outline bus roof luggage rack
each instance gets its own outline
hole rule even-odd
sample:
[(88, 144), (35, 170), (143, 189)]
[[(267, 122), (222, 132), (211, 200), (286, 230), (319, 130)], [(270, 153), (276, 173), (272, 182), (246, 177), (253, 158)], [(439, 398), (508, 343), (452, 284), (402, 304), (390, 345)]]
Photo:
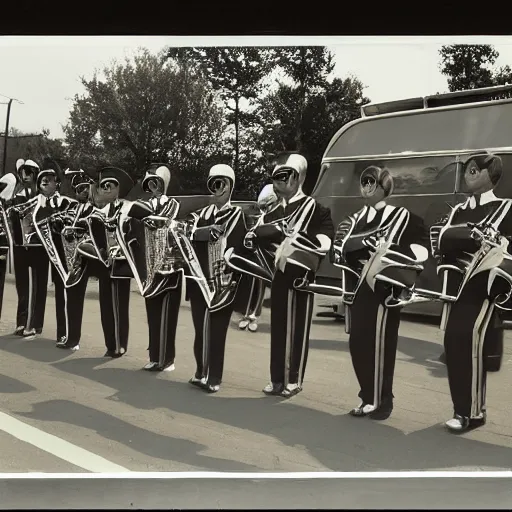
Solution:
[(422, 98), (415, 98), (375, 104), (369, 104), (361, 107), (361, 117), (367, 117), (391, 113), (456, 105), (464, 104), (499, 100), (512, 98), (512, 85), (508, 85), (459, 91), (429, 96)]
[(373, 104), (368, 104), (361, 107), (361, 117), (367, 117), (391, 113), (414, 110), (425, 109), (424, 100), (421, 96), (417, 98), (413, 98)]

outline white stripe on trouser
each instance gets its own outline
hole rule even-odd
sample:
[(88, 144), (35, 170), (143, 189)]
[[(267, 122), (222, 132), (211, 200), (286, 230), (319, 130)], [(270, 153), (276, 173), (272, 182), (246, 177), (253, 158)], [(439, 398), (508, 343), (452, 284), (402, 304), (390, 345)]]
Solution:
[(383, 379), (384, 359), (385, 339), (386, 331), (387, 309), (383, 305), (379, 304), (377, 312), (376, 324), (375, 347), (374, 372), (374, 401), (373, 405), (376, 409), (380, 405), (382, 392)]
[(285, 350), (285, 356), (284, 381), (284, 385), (287, 386), (289, 382), (290, 359), (292, 351), (293, 333), (293, 303), (294, 293), (291, 288), (288, 292), (287, 303), (286, 326), (287, 330)]
[[(65, 332), (66, 342), (69, 338), (69, 327), (68, 308), (68, 301), (67, 290), (63, 282), (64, 307), (65, 323)], [(59, 276), (56, 278), (60, 278)]]
[(160, 342), (159, 349), (159, 364), (162, 368), (165, 362), (166, 350), (166, 336), (168, 325), (168, 306), (170, 294), (166, 292), (162, 301), (159, 342)]
[(471, 418), (477, 418), (482, 412), (484, 388), (483, 381), (483, 350), (486, 333), (494, 310), (494, 305), (489, 303), (488, 299), (485, 299), (473, 329), (472, 350), (472, 381), (471, 404)]
[(203, 324), (203, 375), (208, 380), (209, 368), (208, 360), (209, 358), (209, 343), (210, 335), (209, 337), (210, 312), (208, 308), (206, 308), (205, 313)]
[(249, 295), (249, 299), (247, 305), (246, 311), (244, 315), (246, 319), (250, 314), (252, 311), (251, 312), (251, 307), (254, 299), (253, 295), (256, 282), (256, 278), (253, 277), (250, 291)]
[(118, 310), (117, 306), (118, 306), (117, 286), (115, 280), (111, 280), (111, 290), (112, 302), (114, 322), (114, 330), (115, 336), (116, 350), (119, 354), (121, 347), (120, 348), (119, 330), (119, 325)]
[(302, 378), (304, 366), (307, 341), (308, 336), (309, 324), (311, 316), (311, 312), (313, 305), (313, 294), (308, 293), (306, 299), (306, 303), (304, 323), (304, 327), (302, 343), (302, 350), (299, 368), (298, 379), (298, 385), (302, 387)]
[(28, 266), (28, 298), (27, 313), (27, 317), (26, 328), (28, 329), (32, 328), (33, 310), (34, 295), (33, 290), (33, 270), (31, 266)]

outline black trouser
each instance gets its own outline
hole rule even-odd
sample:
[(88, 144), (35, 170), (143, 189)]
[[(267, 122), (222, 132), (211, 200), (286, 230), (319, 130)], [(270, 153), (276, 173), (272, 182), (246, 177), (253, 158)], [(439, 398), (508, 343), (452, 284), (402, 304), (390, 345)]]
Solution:
[(99, 287), (99, 295), (101, 322), (107, 351), (119, 352), (122, 347), (126, 352), (128, 344), (129, 324), (130, 279), (111, 279), (109, 270), (101, 262), (90, 260), (80, 281), (73, 286), (67, 289), (68, 315), (69, 320), (68, 341), (68, 346), (76, 346), (80, 342), (85, 297), (89, 276), (93, 275), (98, 277)]
[(503, 351), (503, 329), (494, 305), (487, 300), (487, 288), (488, 272), (482, 272), (469, 280), (457, 301), (451, 305), (444, 338), (444, 343), (449, 384), (455, 414), (472, 418), (478, 417), (485, 409), (487, 367), (486, 369), (486, 357), (493, 356), (502, 357)]
[(382, 298), (370, 288), (366, 281), (363, 281), (350, 308), (350, 326), (349, 347), (353, 365), (360, 388), (359, 396), (364, 403), (373, 405), (377, 407), (383, 402), (393, 398), (393, 383), (400, 319), (400, 310), (395, 308), (385, 308), (382, 303), (385, 293)]
[(122, 348), (127, 352), (129, 333), (129, 321), (130, 279), (114, 279), (110, 277), (110, 272), (107, 268), (105, 272), (101, 272), (99, 276), (99, 288), (101, 315), (101, 321), (105, 339), (105, 344), (108, 351), (120, 352)]
[(85, 297), (89, 278), (90, 277), (89, 264), (87, 264), (84, 273), (79, 281), (73, 286), (66, 289), (66, 308), (68, 320), (67, 339), (67, 345), (71, 347), (78, 346), (81, 338)]
[(251, 288), (248, 302), (246, 312), (245, 310), (244, 317), (246, 318), (250, 316), (259, 317), (261, 314), (263, 305), (264, 297), (266, 286), (264, 282), (260, 279), (255, 278), (251, 278), (250, 284)]
[(211, 386), (220, 385), (222, 381), (226, 339), (230, 321), (235, 305), (233, 301), (220, 310), (213, 312), (209, 311), (198, 284), (190, 280), (187, 287), (189, 294), (193, 323), (195, 328), (194, 353), (196, 364), (196, 378), (205, 378)]
[(271, 289), (271, 339), (270, 370), (272, 384), (297, 384), (301, 386), (304, 379), (309, 348), (309, 338), (314, 301), (314, 297), (312, 293), (294, 290), (293, 285), (295, 279), (305, 277), (307, 270), (287, 262), (284, 272), (277, 269), (273, 279)]
[(3, 299), (5, 283), (5, 278), (7, 270), (7, 258), (9, 258), (8, 250), (0, 250), (0, 307), (0, 318), (1, 318), (3, 306)]
[(63, 337), (67, 338), (70, 324), (69, 322), (68, 307), (68, 295), (63, 280), (53, 264), (51, 266), (51, 274), (54, 285), (57, 332), (57, 339), (58, 341)]
[(48, 283), (49, 259), (44, 247), (31, 247), (27, 248), (19, 246), (14, 246), (14, 259), (16, 286), (18, 297), (17, 320), (17, 326), (24, 326), (27, 330), (34, 329), (39, 332), (43, 330)]
[(152, 298), (145, 299), (146, 308), (149, 332), (149, 352), (150, 362), (156, 362), (161, 369), (175, 362), (175, 343), (178, 318), (181, 303), (182, 289), (182, 273), (180, 272), (173, 276), (172, 288)]

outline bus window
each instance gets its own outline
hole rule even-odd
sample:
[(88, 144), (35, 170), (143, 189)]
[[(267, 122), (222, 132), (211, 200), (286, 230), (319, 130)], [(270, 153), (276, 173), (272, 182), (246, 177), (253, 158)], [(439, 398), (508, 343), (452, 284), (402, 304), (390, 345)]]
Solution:
[(486, 148), (510, 147), (510, 134), (512, 130), (512, 102), (480, 105), (473, 105), (469, 107), (438, 111), (434, 110), (416, 111), (412, 114), (378, 118), (368, 118), (351, 126), (328, 146), (325, 157), (356, 157), (360, 155), (383, 155), (407, 151), (422, 152), (446, 150), (451, 151)]
[(359, 182), (361, 174), (370, 164), (388, 168), (393, 178), (394, 184), (393, 195), (417, 195), (454, 194), (457, 172), (457, 160), (455, 156), (424, 156), (426, 157), (380, 160), (370, 160), (346, 162), (329, 162), (321, 175), (313, 194), (316, 197), (358, 197), (360, 193)]

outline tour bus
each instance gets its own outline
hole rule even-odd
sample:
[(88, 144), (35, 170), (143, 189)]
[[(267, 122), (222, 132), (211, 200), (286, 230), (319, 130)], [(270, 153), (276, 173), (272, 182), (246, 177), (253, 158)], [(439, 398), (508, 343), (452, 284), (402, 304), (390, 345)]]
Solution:
[[(361, 107), (361, 118), (344, 125), (333, 137), (324, 154), (318, 179), (312, 194), (321, 204), (330, 207), (335, 227), (347, 215), (360, 209), (363, 205), (359, 190), (359, 179), (362, 171), (369, 165), (385, 166), (393, 175), (394, 187), (389, 203), (404, 206), (422, 217), (428, 226), (448, 212), (451, 206), (464, 199), (461, 177), (462, 164), (469, 154), (479, 150), (487, 150), (499, 155), (503, 161), (504, 174), (494, 193), (501, 197), (512, 197), (512, 85), (507, 85), (369, 105)], [(441, 282), (436, 273), (434, 260), (430, 258), (417, 286), (441, 292)], [(317, 275), (317, 282), (321, 284), (341, 285), (340, 273), (326, 257)], [(336, 297), (318, 296), (318, 305), (330, 308), (320, 316), (343, 317), (342, 302)], [(409, 305), (403, 312), (424, 315), (440, 315), (442, 307), (437, 301)]]

